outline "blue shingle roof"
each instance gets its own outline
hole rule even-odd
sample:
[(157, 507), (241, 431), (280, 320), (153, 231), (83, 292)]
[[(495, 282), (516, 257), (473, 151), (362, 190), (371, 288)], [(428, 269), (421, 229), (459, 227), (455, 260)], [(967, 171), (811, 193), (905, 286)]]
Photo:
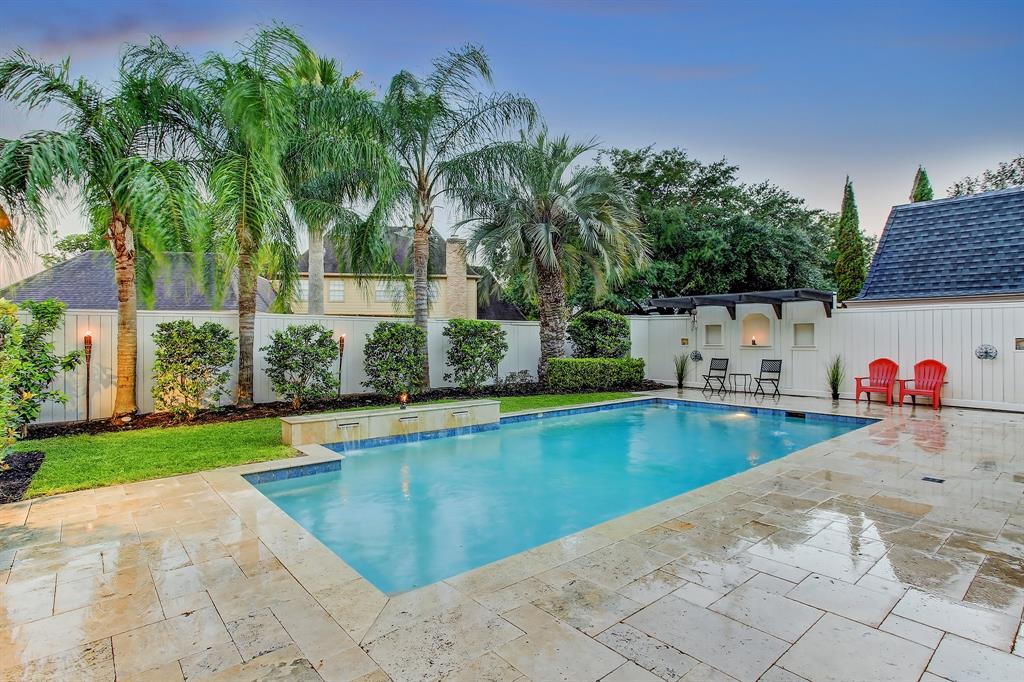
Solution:
[(1024, 186), (956, 198), (914, 203), (893, 207), (884, 230), (862, 291), (855, 301), (970, 296), (1024, 293)]

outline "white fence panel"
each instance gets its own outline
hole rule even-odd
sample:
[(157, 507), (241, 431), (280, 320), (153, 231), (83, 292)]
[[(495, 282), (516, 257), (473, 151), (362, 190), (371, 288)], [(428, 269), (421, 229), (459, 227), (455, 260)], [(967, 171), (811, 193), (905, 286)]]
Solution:
[[(833, 356), (841, 354), (848, 369), (844, 397), (852, 397), (853, 377), (866, 372), (868, 362), (877, 357), (891, 357), (900, 364), (902, 376), (911, 376), (914, 363), (927, 357), (937, 358), (949, 367), (944, 397), (948, 404), (1024, 411), (1024, 352), (1015, 349), (1015, 339), (1024, 337), (1024, 304), (939, 305), (841, 309), (828, 318), (820, 302), (785, 303), (780, 321), (770, 305), (737, 305), (736, 321), (723, 308), (701, 307), (695, 319), (689, 315), (632, 317), (629, 324), (634, 357), (645, 359), (648, 378), (674, 385), (673, 357), (700, 350), (704, 361), (691, 366), (688, 384), (698, 386), (712, 356), (730, 358), (730, 371), (758, 374), (761, 359), (783, 358), (782, 392), (797, 395), (826, 396), (825, 367)], [(292, 324), (316, 322), (330, 328), (335, 339), (344, 333), (346, 341), (342, 370), (342, 393), (366, 392), (362, 359), (366, 337), (383, 318), (262, 314), (257, 315), (255, 330), (255, 401), (278, 400), (265, 376), (266, 362), (260, 348), (268, 343), (272, 331)], [(85, 333), (90, 333), (93, 341), (90, 389), (90, 416), (95, 419), (112, 414), (116, 364), (116, 315), (115, 311), (70, 310), (53, 338), (58, 353), (82, 348)], [(152, 411), (152, 367), (155, 349), (151, 337), (158, 323), (183, 318), (196, 322), (216, 321), (237, 334), (237, 314), (230, 311), (140, 311), (138, 321), (139, 354), (137, 399), (142, 412)], [(540, 348), (537, 322), (500, 322), (507, 335), (509, 350), (499, 367), (499, 375), (527, 369), (535, 377)], [(56, 386), (68, 394), (68, 405), (47, 404), (42, 408), (41, 423), (86, 419), (84, 367), (58, 377)], [(431, 320), (428, 324), (432, 386), (442, 386), (448, 347), (442, 332), (446, 320)], [(766, 314), (770, 323), (770, 342), (757, 346), (741, 345), (742, 320), (751, 313)], [(814, 324), (814, 345), (795, 346), (794, 324)], [(983, 343), (993, 344), (999, 352), (995, 360), (978, 360), (973, 351)], [(722, 325), (721, 344), (707, 344), (707, 325)]]

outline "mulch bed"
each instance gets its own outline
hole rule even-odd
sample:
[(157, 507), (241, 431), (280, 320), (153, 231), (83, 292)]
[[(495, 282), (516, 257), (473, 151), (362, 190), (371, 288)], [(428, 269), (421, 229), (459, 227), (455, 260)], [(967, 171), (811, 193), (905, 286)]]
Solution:
[(28, 487), (33, 477), (42, 464), (45, 454), (39, 450), (29, 452), (13, 452), (5, 458), (0, 471), (0, 504), (20, 501)]
[[(166, 413), (153, 413), (137, 416), (127, 423), (113, 423), (108, 420), (95, 420), (87, 422), (71, 422), (30, 426), (28, 432), (27, 439), (34, 439), (68, 435), (93, 434), (187, 424), (194, 425), (237, 421), (271, 417), (279, 417), (351, 408), (367, 408), (395, 403), (393, 398), (364, 393), (360, 394), (347, 394), (331, 400), (307, 403), (297, 410), (287, 401), (258, 404), (248, 409), (239, 409), (232, 406), (201, 412), (190, 422), (183, 422)], [(490, 391), (478, 394), (468, 394), (455, 388), (440, 388), (416, 394), (413, 403), (444, 399), (464, 399), (549, 394), (554, 392), (537, 384), (526, 384), (510, 387), (502, 392)], [(633, 390), (656, 390), (666, 388), (663, 384), (646, 380), (642, 385)]]

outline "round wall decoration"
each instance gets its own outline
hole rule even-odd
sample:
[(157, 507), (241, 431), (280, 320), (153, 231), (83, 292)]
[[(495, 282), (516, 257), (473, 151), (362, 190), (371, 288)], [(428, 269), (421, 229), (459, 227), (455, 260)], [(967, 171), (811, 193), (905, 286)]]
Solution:
[(975, 354), (978, 359), (985, 360), (991, 360), (996, 358), (998, 354), (996, 347), (990, 344), (981, 344), (975, 349)]
[(701, 362), (703, 359), (701, 352), (697, 350), (693, 350), (690, 355), (691, 360), (695, 362)]

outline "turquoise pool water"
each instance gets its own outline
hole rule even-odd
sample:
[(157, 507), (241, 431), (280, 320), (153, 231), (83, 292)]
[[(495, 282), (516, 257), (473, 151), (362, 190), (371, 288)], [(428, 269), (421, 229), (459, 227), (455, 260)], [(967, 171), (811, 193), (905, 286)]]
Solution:
[(346, 452), (338, 470), (254, 484), (260, 491), (382, 591), (394, 594), (441, 580), (691, 490), (864, 425), (830, 420), (804, 420), (783, 415), (716, 410), (682, 405), (650, 404), (504, 424), (498, 430)]

